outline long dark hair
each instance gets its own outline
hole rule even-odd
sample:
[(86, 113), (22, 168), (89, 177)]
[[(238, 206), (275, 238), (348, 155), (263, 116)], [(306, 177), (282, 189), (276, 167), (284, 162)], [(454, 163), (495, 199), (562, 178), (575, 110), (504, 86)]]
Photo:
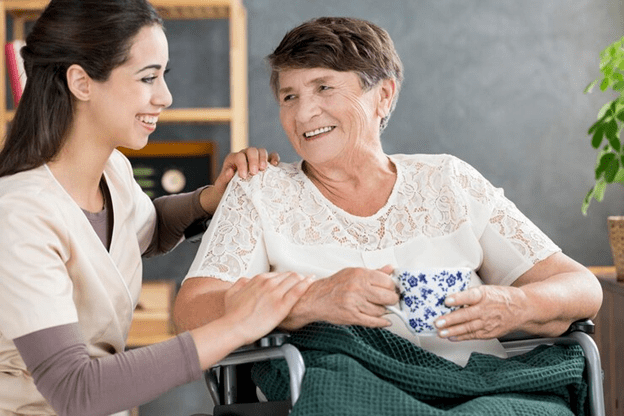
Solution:
[(52, 0), (36, 22), (20, 52), (24, 60), (27, 82), (0, 154), (0, 177), (37, 167), (54, 159), (63, 145), (65, 136), (73, 120), (73, 98), (67, 84), (66, 71), (73, 64), (80, 65), (93, 80), (106, 81), (113, 69), (127, 61), (133, 39), (143, 27), (156, 24), (162, 26), (162, 19), (153, 7), (145, 0)]

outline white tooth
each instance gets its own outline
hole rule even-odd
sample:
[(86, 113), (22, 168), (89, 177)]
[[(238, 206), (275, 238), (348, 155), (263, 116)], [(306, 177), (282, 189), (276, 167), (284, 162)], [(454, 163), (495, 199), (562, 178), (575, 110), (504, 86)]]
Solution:
[(328, 132), (332, 130), (332, 127), (328, 126), (329, 127), (325, 127), (314, 130), (315, 131), (305, 133), (304, 135), (309, 138), (310, 137), (326, 132)]

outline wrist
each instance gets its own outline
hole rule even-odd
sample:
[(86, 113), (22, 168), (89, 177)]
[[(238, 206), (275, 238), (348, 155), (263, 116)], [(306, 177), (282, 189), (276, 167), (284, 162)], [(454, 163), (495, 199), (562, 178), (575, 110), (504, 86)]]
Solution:
[(246, 340), (240, 330), (240, 326), (223, 318), (219, 318), (203, 326), (190, 331), (196, 345), (200, 362), (201, 368), (205, 370), (213, 366), (232, 352), (238, 348), (246, 344)]
[(207, 185), (200, 191), (199, 198), (199, 202), (202, 209), (207, 216), (213, 216), (216, 209), (220, 200), (215, 198), (215, 187), (211, 185)]

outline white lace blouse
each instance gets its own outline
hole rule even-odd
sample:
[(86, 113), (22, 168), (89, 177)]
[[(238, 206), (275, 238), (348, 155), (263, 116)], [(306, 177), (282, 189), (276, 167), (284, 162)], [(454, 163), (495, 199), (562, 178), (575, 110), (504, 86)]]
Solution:
[[(404, 268), (433, 267), (469, 267), (474, 270), (471, 286), (483, 284), (509, 285), (537, 262), (561, 250), (505, 197), (502, 190), (495, 187), (467, 163), (448, 155), (389, 155), (396, 167), (397, 179), (387, 203), (374, 215), (363, 217), (351, 215), (328, 201), (301, 170), (301, 162), (273, 167), (246, 180), (236, 177), (231, 182), (203, 238), (186, 278), (208, 276), (232, 282), (243, 276), (250, 277), (266, 271), (293, 271), (318, 278), (325, 278), (346, 267), (378, 268), (388, 264)], [(490, 342), (453, 343), (432, 337), (414, 339), (393, 315), (387, 315), (393, 322), (392, 330), (422, 346), (459, 363), (465, 362), (471, 350), (503, 355), (501, 347)]]

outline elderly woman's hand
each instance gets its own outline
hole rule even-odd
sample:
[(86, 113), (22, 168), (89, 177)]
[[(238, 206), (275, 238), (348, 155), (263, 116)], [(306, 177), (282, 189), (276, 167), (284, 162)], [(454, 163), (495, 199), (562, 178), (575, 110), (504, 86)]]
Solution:
[(373, 270), (362, 268), (346, 268), (329, 277), (315, 281), (293, 309), (289, 318), (282, 323), (281, 327), (290, 330), (299, 328), (309, 323), (317, 321), (323, 321), (341, 325), (360, 325), (370, 327), (388, 327), (391, 323), (383, 317), (388, 312), (385, 306), (394, 304), (398, 302), (398, 296), (395, 285), (389, 275), (393, 269), (390, 265), (377, 270)]
[(485, 285), (467, 290), (451, 296), (445, 301), (448, 305), (464, 307), (440, 318), (437, 322), (440, 336), (457, 340), (496, 338), (517, 330), (543, 336), (558, 336), (566, 330), (571, 323), (579, 319), (593, 318), (599, 309), (602, 299), (602, 289), (595, 276), (583, 266), (559, 252), (536, 264), (516, 280), (510, 287), (504, 286)]
[(280, 159), (278, 154), (274, 152), (267, 154), (266, 149), (250, 147), (235, 153), (230, 153), (225, 159), (220, 173), (215, 182), (214, 186), (205, 188), (200, 197), (200, 202), (204, 211), (210, 214), (214, 213), (226, 189), (228, 184), (237, 171), (240, 177), (244, 179), (249, 175), (254, 175), (266, 169), (269, 163), (275, 166), (278, 164)]
[(445, 301), (446, 306), (464, 306), (459, 309), (438, 319), (436, 323), (441, 337), (459, 341), (474, 339), (488, 339), (500, 337), (519, 328), (526, 322), (527, 308), (526, 296), (520, 288), (501, 286), (483, 285), (449, 296)]

